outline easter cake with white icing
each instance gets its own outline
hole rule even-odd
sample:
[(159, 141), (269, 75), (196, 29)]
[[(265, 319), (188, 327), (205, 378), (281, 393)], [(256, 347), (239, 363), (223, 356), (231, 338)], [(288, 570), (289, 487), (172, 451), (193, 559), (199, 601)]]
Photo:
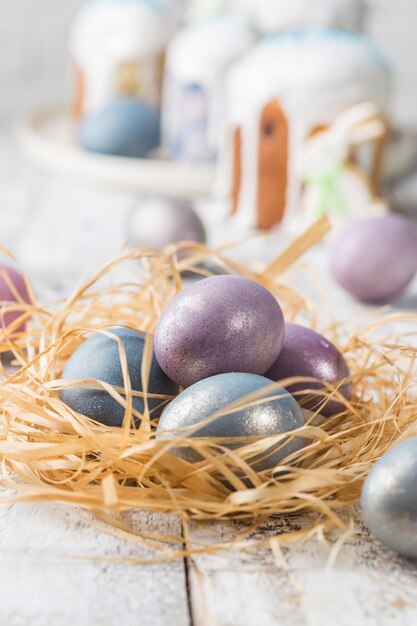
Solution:
[[(302, 172), (303, 153), (307, 141), (316, 134), (327, 130), (348, 108), (367, 102), (371, 108), (364, 121), (379, 122), (380, 131), (364, 137), (362, 144), (369, 144), (370, 170), (374, 170), (375, 161), (379, 161), (389, 103), (389, 73), (384, 61), (369, 41), (361, 35), (335, 30), (307, 30), (266, 37), (239, 61), (229, 73), (226, 86), (227, 96), (227, 135), (224, 159), (228, 166), (231, 196), (231, 211), (241, 223), (247, 226), (268, 229), (282, 221), (285, 217), (298, 216), (303, 186), (308, 182), (309, 172)], [(336, 158), (336, 163), (330, 163), (331, 168), (345, 165)], [(353, 163), (353, 154), (348, 157)]]

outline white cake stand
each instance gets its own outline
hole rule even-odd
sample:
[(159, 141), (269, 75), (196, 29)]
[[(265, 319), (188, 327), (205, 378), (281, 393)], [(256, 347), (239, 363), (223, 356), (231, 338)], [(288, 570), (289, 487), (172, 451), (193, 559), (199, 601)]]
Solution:
[[(18, 126), (18, 140), (24, 152), (41, 166), (50, 171), (107, 186), (149, 194), (165, 195), (175, 197), (193, 198), (210, 195), (213, 191), (216, 177), (214, 165), (192, 165), (170, 161), (157, 156), (146, 159), (139, 159), (116, 157), (91, 153), (82, 150), (77, 144), (73, 126), (68, 111), (61, 109), (56, 109), (33, 113)], [(417, 138), (403, 131), (398, 130), (393, 133), (388, 147), (385, 171), (385, 182), (394, 183), (415, 169), (417, 161)]]
[(98, 184), (126, 190), (131, 190), (146, 194), (155, 194), (176, 197), (192, 198), (209, 195), (213, 188), (215, 177), (215, 166), (211, 165), (192, 166), (157, 157), (141, 159), (116, 157), (86, 152), (77, 145), (74, 129), (68, 112), (62, 109), (35, 112), (17, 126), (17, 134), (20, 146), (27, 156), (49, 171)]

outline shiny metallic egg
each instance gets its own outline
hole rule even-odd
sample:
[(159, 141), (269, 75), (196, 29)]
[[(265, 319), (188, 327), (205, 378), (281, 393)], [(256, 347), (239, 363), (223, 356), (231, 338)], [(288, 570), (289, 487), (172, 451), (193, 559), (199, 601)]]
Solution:
[[(119, 347), (117, 340), (102, 334), (95, 334), (86, 340), (72, 355), (67, 363), (62, 376), (64, 380), (69, 379), (80, 380), (93, 379), (107, 383), (124, 389), (123, 370), (120, 362)], [(74, 410), (94, 420), (109, 426), (121, 426), (123, 421), (125, 412), (124, 407), (104, 390), (87, 388), (80, 385), (79, 387), (63, 389), (60, 394), (61, 400)], [(141, 369), (146, 333), (137, 332), (131, 329), (120, 327), (114, 327), (106, 330), (122, 340), (126, 356), (132, 390), (139, 392), (143, 390)], [(148, 386), (148, 392), (155, 394), (167, 396), (175, 396), (179, 390), (178, 386), (165, 375), (153, 356)], [(151, 418), (159, 416), (165, 403), (162, 399), (147, 398)], [(133, 406), (138, 412), (143, 413), (144, 407), (144, 400), (140, 397), (133, 397)]]
[(411, 557), (417, 557), (417, 437), (413, 437), (391, 448), (374, 466), (370, 472), (364, 484), (361, 499), (362, 512), (365, 522), (373, 534), (384, 544), (404, 556)]
[[(208, 378), (197, 383), (185, 390), (164, 409), (157, 428), (157, 438), (170, 439), (177, 437), (202, 438), (242, 438), (242, 442), (224, 443), (230, 448), (236, 448), (251, 443), (253, 439), (260, 439), (289, 432), (302, 427), (305, 422), (303, 412), (292, 396), (284, 389), (275, 385), (269, 380), (260, 376), (244, 373), (227, 373)], [(258, 461), (254, 458), (253, 467), (258, 471), (274, 468), (282, 462), (284, 458), (305, 446), (305, 440), (300, 437), (291, 440), (282, 448), (282, 442), (277, 445), (277, 450), (271, 449)], [(192, 462), (199, 458), (195, 451), (185, 446), (173, 449), (173, 453)], [(209, 418), (218, 412), (226, 411), (234, 403), (237, 409), (213, 420)], [(257, 391), (256, 404), (247, 403), (244, 398)]]
[[(292, 323), (286, 324), (284, 345), (277, 359), (265, 376), (270, 379), (278, 382), (287, 378), (297, 377), (304, 378), (313, 378), (336, 387), (345, 379), (350, 376), (350, 370), (343, 356), (336, 346), (320, 334), (306, 327)], [(300, 393), (304, 390), (323, 390), (323, 386), (318, 382), (303, 382), (290, 385), (287, 389), (292, 393), (297, 392), (295, 398), (307, 409), (314, 411), (323, 403), (324, 397), (320, 396), (309, 398), (311, 392), (304, 395)], [(343, 412), (346, 408), (343, 403), (333, 399), (326, 402), (325, 406), (320, 410), (321, 414), (327, 417)], [(353, 387), (348, 382), (340, 385), (339, 391), (345, 398), (350, 399)]]
[(238, 276), (212, 276), (189, 287), (172, 300), (161, 316), (155, 332), (155, 353), (159, 364), (167, 376), (182, 386), (187, 387), (203, 379), (217, 374), (233, 372), (243, 372), (262, 375), (269, 369), (279, 354), (284, 340), (285, 326), (282, 310), (273, 295), (266, 289), (254, 281)]

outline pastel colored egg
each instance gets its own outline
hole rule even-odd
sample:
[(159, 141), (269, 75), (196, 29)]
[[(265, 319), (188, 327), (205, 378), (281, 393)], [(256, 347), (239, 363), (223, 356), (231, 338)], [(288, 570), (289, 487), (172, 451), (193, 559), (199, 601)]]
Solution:
[(364, 520), (373, 534), (383, 543), (402, 555), (409, 557), (417, 557), (417, 437), (413, 437), (393, 447), (374, 465), (367, 478), (364, 485), (361, 498), (361, 503)]
[[(272, 385), (271, 381), (263, 377), (245, 373), (229, 373), (215, 376), (202, 380), (182, 392), (163, 412), (157, 428), (157, 438), (170, 439), (177, 437), (198, 438), (242, 438), (242, 443), (237, 442), (221, 444), (233, 449), (251, 443), (255, 440), (289, 432), (304, 426), (305, 420), (301, 409), (292, 396), (283, 388)], [(275, 468), (286, 457), (302, 448), (306, 441), (300, 437), (291, 440), (283, 446), (281, 441), (277, 446), (261, 454), (261, 458), (254, 458), (251, 464), (257, 471)], [(198, 453), (190, 447), (175, 447), (173, 452), (180, 457), (193, 462), (199, 459)], [(218, 412), (225, 411), (233, 404), (240, 402), (241, 406), (248, 403), (247, 408), (240, 408), (238, 404), (235, 410), (210, 421), (210, 417)], [(257, 392), (256, 403), (252, 407), (245, 397)]]
[(155, 353), (160, 366), (168, 376), (182, 386), (187, 387), (207, 377), (226, 372), (243, 372), (261, 375), (267, 371), (279, 354), (284, 340), (285, 324), (281, 308), (271, 293), (256, 282), (239, 276), (213, 276), (188, 287), (173, 300), (164, 311), (158, 323), (155, 334)]
[(146, 104), (134, 98), (120, 98), (107, 105), (101, 112), (85, 119), (80, 126), (80, 142), (82, 147), (88, 151), (93, 152), (125, 157), (142, 158), (146, 156), (159, 145), (159, 131), (160, 123), (158, 113)]
[(133, 212), (129, 225), (129, 239), (132, 245), (139, 247), (149, 247), (162, 249), (169, 244), (176, 242), (186, 242), (205, 243), (206, 237), (204, 225), (190, 203), (186, 201), (171, 200), (164, 198), (154, 198), (144, 202)]
[[(287, 323), (286, 327), (284, 344), (278, 358), (265, 376), (275, 381), (281, 381), (287, 378), (298, 377), (312, 378), (328, 383), (333, 386), (337, 386), (340, 382), (350, 376), (349, 368), (342, 354), (333, 344), (320, 334), (310, 329), (297, 324)], [(340, 402), (331, 399), (321, 410), (321, 414), (328, 417), (341, 412), (345, 410), (345, 406)], [(304, 397), (298, 393), (295, 396), (305, 409), (314, 410), (323, 402), (323, 397), (308, 398), (309, 394)], [(295, 383), (287, 388), (293, 393), (300, 392), (306, 389), (314, 389), (323, 390), (323, 386), (318, 382)], [(346, 383), (337, 388), (345, 398), (350, 399), (352, 389), (350, 383)]]
[[(102, 334), (95, 334), (84, 342), (73, 354), (68, 361), (61, 378), (78, 380), (93, 379), (107, 383), (114, 386), (124, 388), (123, 374), (120, 359), (118, 341)], [(94, 420), (109, 426), (121, 426), (125, 412), (123, 407), (104, 390), (83, 388), (80, 384), (80, 387), (62, 390), (60, 394), (61, 400), (74, 410)], [(115, 327), (106, 330), (122, 340), (126, 355), (132, 391), (142, 392), (142, 380), (141, 367), (146, 334), (122, 327)], [(179, 390), (177, 385), (168, 379), (153, 356), (148, 387), (148, 393), (170, 396), (175, 396)], [(148, 398), (148, 405), (150, 410), (151, 418), (159, 416), (166, 400)], [(139, 397), (133, 397), (133, 406), (137, 411), (142, 413), (144, 409), (144, 400)]]
[[(10, 306), (17, 310), (3, 311), (0, 312), (0, 329), (9, 327), (14, 322), (25, 313), (25, 304), (30, 304), (31, 300), (28, 291), (25, 280), (21, 273), (12, 267), (4, 263), (0, 263), (0, 308)], [(23, 323), (20, 328), (14, 330), (19, 331), (24, 329), (26, 323)], [(20, 302), (22, 305), (21, 309), (19, 306)]]
[(356, 298), (365, 302), (388, 302), (399, 296), (411, 282), (417, 271), (417, 230), (411, 221), (401, 216), (392, 214), (370, 218), (355, 223), (344, 232), (337, 241), (331, 254), (331, 264), (334, 277), (341, 286)]

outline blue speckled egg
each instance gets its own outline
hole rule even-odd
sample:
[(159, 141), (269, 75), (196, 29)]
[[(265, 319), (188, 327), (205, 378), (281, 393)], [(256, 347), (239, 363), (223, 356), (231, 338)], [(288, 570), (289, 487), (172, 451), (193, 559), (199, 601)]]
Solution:
[[(158, 438), (169, 439), (178, 436), (194, 438), (210, 437), (221, 438), (242, 438), (242, 443), (227, 444), (230, 449), (253, 442), (256, 438), (260, 439), (288, 432), (303, 427), (305, 422), (302, 410), (292, 396), (284, 389), (275, 385), (269, 380), (261, 376), (244, 373), (227, 373), (208, 378), (197, 383), (185, 390), (165, 408), (160, 419), (157, 430)], [(283, 447), (270, 450), (254, 460), (252, 466), (258, 471), (275, 468), (288, 455), (302, 448), (306, 442), (301, 437), (290, 441)], [(258, 404), (244, 408), (239, 408), (210, 422), (209, 418), (216, 413), (227, 409), (234, 403), (245, 404), (245, 397), (259, 391)], [(175, 454), (192, 462), (198, 459), (197, 453), (190, 448), (180, 447), (173, 450)], [(189, 428), (197, 425), (203, 422), (203, 424), (192, 432), (186, 432)]]
[(365, 482), (362, 493), (361, 502), (364, 520), (374, 535), (383, 543), (404, 556), (417, 558), (417, 437), (413, 437), (393, 447), (374, 465)]
[[(118, 387), (124, 387), (122, 368), (120, 362), (118, 341), (110, 337), (100, 334), (95, 334), (84, 342), (73, 354), (68, 361), (61, 378), (78, 380), (93, 379), (105, 382)], [(109, 426), (121, 426), (124, 418), (124, 408), (104, 390), (79, 387), (62, 390), (60, 394), (61, 400), (74, 410), (94, 420)], [(127, 360), (132, 390), (142, 392), (142, 385), (141, 366), (146, 334), (122, 327), (115, 327), (107, 330), (122, 340)], [(148, 388), (149, 393), (171, 396), (175, 395), (179, 392), (178, 386), (169, 379), (160, 368), (154, 356), (153, 358)], [(159, 399), (148, 398), (148, 404), (151, 414), (151, 418), (158, 417), (166, 401)], [(139, 412), (143, 412), (144, 402), (142, 398), (133, 397), (133, 406)]]
[(82, 147), (87, 150), (93, 152), (125, 157), (143, 158), (159, 145), (160, 122), (158, 113), (146, 104), (134, 98), (120, 98), (107, 105), (101, 112), (85, 119), (82, 123), (80, 129), (80, 142)]

